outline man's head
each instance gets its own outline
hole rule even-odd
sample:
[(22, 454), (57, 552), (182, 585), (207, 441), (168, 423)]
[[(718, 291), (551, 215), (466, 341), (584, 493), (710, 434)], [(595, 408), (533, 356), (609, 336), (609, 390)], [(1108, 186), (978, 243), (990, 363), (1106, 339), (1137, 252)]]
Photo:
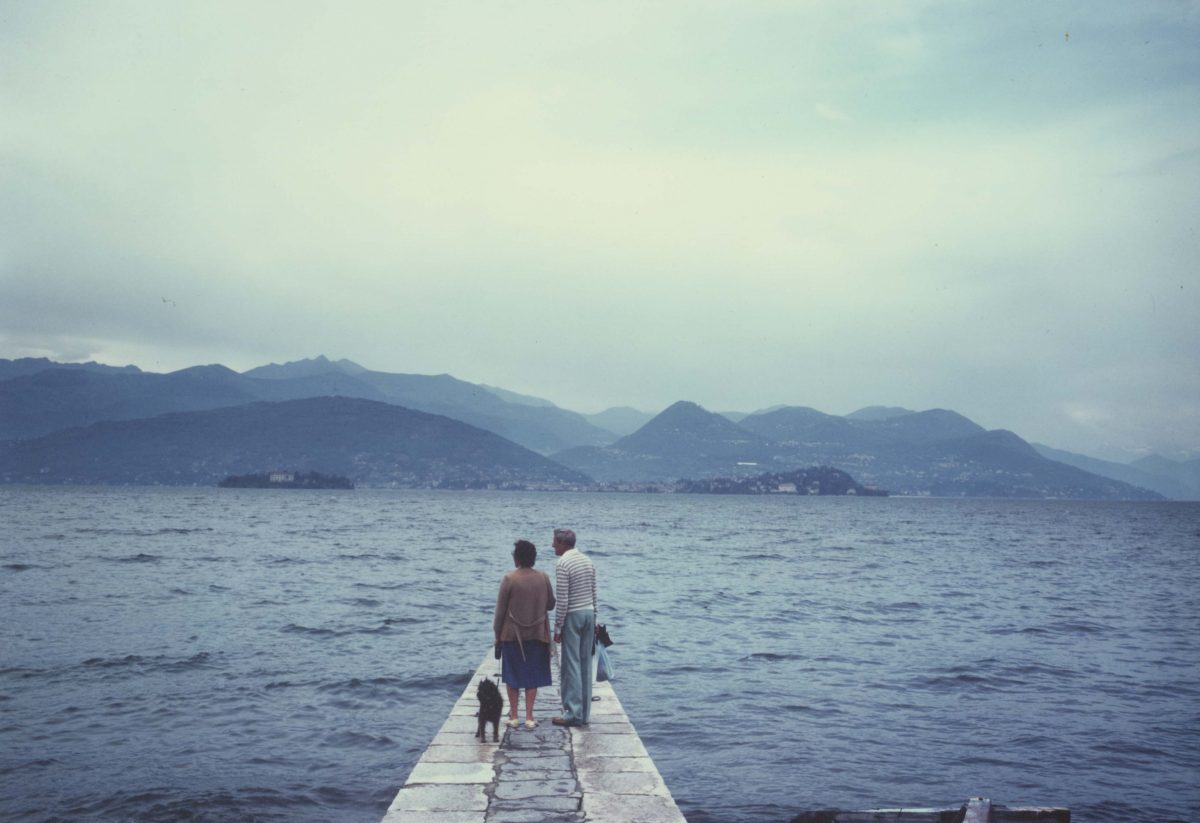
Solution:
[(554, 528), (553, 545), (556, 555), (560, 556), (575, 547), (576, 540), (576, 536), (573, 530), (566, 528)]

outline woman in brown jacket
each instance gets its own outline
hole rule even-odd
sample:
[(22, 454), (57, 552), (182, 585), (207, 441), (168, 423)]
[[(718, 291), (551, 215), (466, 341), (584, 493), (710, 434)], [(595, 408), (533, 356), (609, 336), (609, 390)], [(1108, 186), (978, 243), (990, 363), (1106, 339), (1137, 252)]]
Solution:
[(504, 576), (500, 585), (494, 619), (495, 640), (501, 651), (503, 679), (507, 687), (509, 707), (508, 727), (515, 728), (520, 725), (517, 716), (518, 689), (525, 689), (526, 703), (525, 727), (531, 729), (536, 726), (533, 709), (538, 687), (551, 685), (549, 641), (550, 633), (547, 612), (555, 607), (553, 587), (547, 574), (533, 569), (536, 559), (536, 547), (528, 540), (518, 540), (514, 545), (513, 557), (516, 568)]

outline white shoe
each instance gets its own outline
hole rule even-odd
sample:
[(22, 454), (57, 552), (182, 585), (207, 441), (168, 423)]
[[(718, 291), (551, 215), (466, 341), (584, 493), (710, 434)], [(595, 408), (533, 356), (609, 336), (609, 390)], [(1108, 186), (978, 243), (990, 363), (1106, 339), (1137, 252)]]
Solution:
[(521, 725), (520, 721), (516, 718), (510, 718), (505, 721), (505, 725), (510, 728), (516, 729)]

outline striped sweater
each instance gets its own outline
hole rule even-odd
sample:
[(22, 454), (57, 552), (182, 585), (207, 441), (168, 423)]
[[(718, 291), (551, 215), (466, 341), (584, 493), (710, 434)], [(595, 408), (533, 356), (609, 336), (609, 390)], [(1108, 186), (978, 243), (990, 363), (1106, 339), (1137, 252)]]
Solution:
[(556, 566), (556, 592), (555, 633), (561, 633), (568, 612), (586, 609), (596, 610), (597, 604), (595, 571), (591, 560), (577, 549), (571, 549), (561, 555)]

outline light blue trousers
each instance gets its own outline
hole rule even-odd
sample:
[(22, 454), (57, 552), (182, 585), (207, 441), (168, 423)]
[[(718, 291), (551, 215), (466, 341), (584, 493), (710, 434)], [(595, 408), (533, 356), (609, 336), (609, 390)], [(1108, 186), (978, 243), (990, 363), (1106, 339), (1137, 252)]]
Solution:
[(591, 608), (567, 613), (562, 631), (560, 674), (560, 690), (565, 720), (571, 725), (588, 723), (592, 690), (592, 677), (591, 666), (595, 636), (595, 613)]

